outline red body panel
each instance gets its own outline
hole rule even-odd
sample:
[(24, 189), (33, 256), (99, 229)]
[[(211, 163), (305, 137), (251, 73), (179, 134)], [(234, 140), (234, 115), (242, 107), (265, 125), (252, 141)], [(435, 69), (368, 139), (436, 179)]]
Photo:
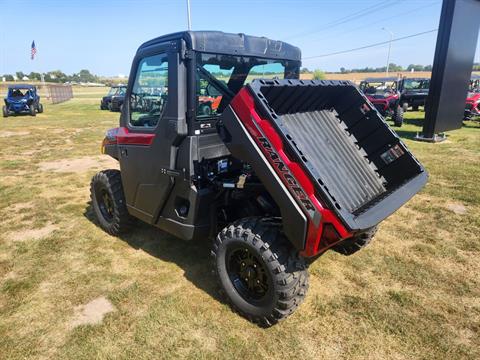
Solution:
[(467, 98), (466, 101), (466, 105), (470, 105), (472, 107), (468, 110), (472, 113), (471, 114), (476, 116), (480, 115), (480, 111), (479, 107), (480, 103), (477, 102), (480, 101), (480, 93), (473, 93), (473, 95)]
[(398, 96), (399, 97), (396, 93), (395, 95), (391, 95), (387, 97), (383, 98), (377, 98), (367, 95), (366, 96), (371, 103), (374, 104), (381, 104), (384, 108), (385, 111), (388, 110), (390, 102), (398, 100)]
[(107, 134), (103, 142), (104, 145), (109, 144), (119, 144), (140, 145), (144, 145), (149, 146), (153, 141), (155, 134), (151, 133), (137, 133), (129, 132), (128, 128), (124, 127), (117, 127), (119, 128), (110, 129)]
[[(303, 256), (310, 257), (323, 252), (342, 239), (348, 238), (353, 235), (343, 225), (332, 210), (328, 209), (315, 195), (314, 185), (304, 170), (302, 165), (290, 158), (287, 154), (284, 142), (275, 130), (270, 121), (259, 115), (255, 108), (255, 103), (247, 88), (243, 88), (238, 94), (231, 103), (233, 109), (244, 125), (249, 133), (260, 148), (294, 198), (295, 198), (307, 217), (308, 221), (308, 226), (306, 244), (305, 248), (302, 253)], [(326, 224), (331, 224), (339, 235), (338, 241), (321, 241), (323, 230)], [(320, 220), (317, 224), (310, 210), (320, 213)], [(278, 162), (273, 161), (279, 157), (288, 170), (278, 166)], [(269, 144), (274, 152), (269, 151), (265, 146), (264, 138), (267, 138)], [(308, 207), (313, 205), (313, 210)]]

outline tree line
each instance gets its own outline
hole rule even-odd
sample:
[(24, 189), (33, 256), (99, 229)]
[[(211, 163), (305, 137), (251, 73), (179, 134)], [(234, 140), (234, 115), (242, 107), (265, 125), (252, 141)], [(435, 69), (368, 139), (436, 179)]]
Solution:
[[(43, 73), (45, 82), (49, 82), (59, 83), (72, 82), (97, 83), (102, 81), (99, 76), (92, 74), (89, 70), (83, 69), (79, 72), (68, 75), (64, 73), (60, 70), (56, 70), (45, 73)], [(41, 81), (41, 73), (36, 72), (24, 73), (22, 71), (18, 71), (14, 74), (4, 74), (2, 77), (7, 81), (21, 80), (26, 76), (29, 80), (36, 81)]]

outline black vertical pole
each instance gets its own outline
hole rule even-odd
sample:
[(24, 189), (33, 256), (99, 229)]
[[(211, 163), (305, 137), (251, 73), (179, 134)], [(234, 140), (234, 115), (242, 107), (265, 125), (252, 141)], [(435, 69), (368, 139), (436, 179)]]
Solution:
[(439, 139), (436, 135), (440, 132), (460, 128), (462, 124), (465, 102), (472, 70), (480, 23), (480, 0), (444, 0), (442, 7), (432, 72), (429, 94), (426, 105), (426, 112), (422, 134), (416, 138), (422, 140), (435, 141)]

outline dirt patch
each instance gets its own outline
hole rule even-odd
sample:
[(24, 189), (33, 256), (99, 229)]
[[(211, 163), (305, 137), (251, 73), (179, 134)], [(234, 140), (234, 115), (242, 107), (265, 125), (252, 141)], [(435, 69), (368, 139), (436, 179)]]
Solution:
[(0, 131), (0, 138), (16, 136), (21, 136), (30, 134), (30, 132), (24, 131), (13, 132), (11, 131)]
[(103, 296), (93, 300), (86, 304), (75, 307), (75, 313), (74, 318), (69, 325), (73, 328), (82, 325), (91, 325), (100, 324), (103, 320), (104, 316), (108, 313), (116, 311), (115, 307), (111, 303), (108, 299)]
[(455, 213), (455, 214), (462, 215), (466, 214), (467, 210), (467, 209), (463, 204), (457, 203), (448, 203), (446, 206), (447, 209)]
[(47, 224), (47, 225), (41, 228), (33, 229), (28, 229), (16, 232), (10, 233), (10, 238), (14, 241), (18, 241), (37, 240), (45, 237), (49, 235), (59, 228), (55, 225), (51, 224)]
[(118, 162), (112, 158), (105, 156), (96, 156), (92, 157), (86, 157), (71, 159), (64, 159), (55, 161), (47, 162), (43, 162), (39, 164), (40, 170), (50, 172), (64, 172), (81, 173), (86, 172), (90, 170), (97, 169), (114, 168), (118, 168)]

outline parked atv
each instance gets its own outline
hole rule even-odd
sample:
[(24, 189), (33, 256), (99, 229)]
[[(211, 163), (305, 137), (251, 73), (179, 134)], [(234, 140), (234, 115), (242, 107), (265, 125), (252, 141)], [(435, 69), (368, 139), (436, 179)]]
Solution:
[[(117, 86), (112, 86), (109, 91), (107, 95), (103, 97), (100, 103), (100, 109), (103, 110), (107, 110), (116, 111), (114, 110), (113, 109), (112, 100), (114, 97), (118, 97), (122, 98), (122, 104), (126, 89), (126, 85), (119, 85)], [(119, 108), (118, 101), (117, 99), (115, 102), (115, 109)]]
[(404, 110), (400, 105), (400, 94), (398, 90), (398, 79), (393, 77), (388, 78), (367, 78), (360, 83), (359, 87), (370, 101), (380, 113), (384, 117), (390, 117), (394, 123), (395, 126), (402, 127), (404, 115)]
[[(428, 174), (368, 100), (351, 82), (298, 80), (302, 56), (299, 49), (286, 43), (240, 34), (189, 31), (159, 37), (140, 46), (134, 59), (119, 128), (109, 129), (102, 145), (102, 152), (118, 160), (121, 170), (105, 170), (96, 174), (91, 181), (92, 207), (100, 226), (109, 234), (118, 235), (133, 227), (132, 219), (137, 218), (185, 240), (195, 241), (211, 236), (213, 271), (221, 291), (233, 308), (250, 320), (263, 326), (270, 326), (292, 314), (304, 299), (308, 288), (308, 265), (330, 249), (349, 256), (365, 246), (372, 240), (379, 223), (398, 209), (423, 187)], [(221, 95), (218, 107), (208, 115), (201, 108), (201, 82), (194, 79), (205, 81)], [(275, 79), (252, 80), (252, 74), (275, 73)]]
[(430, 83), (430, 78), (404, 78), (399, 81), (400, 100), (400, 104), (405, 112), (411, 106), (413, 111), (418, 111), (420, 106), (425, 106), (425, 102), (428, 96)]
[(473, 74), (469, 85), (469, 90), (467, 95), (466, 104), (464, 115), (464, 120), (472, 120), (478, 118), (480, 115), (480, 76)]
[(36, 112), (41, 113), (43, 112), (43, 106), (40, 102), (40, 97), (37, 92), (36, 86), (32, 85), (22, 84), (16, 84), (8, 86), (7, 98), (6, 96), (4, 100), (5, 104), (2, 109), (3, 117), (8, 117), (11, 113), (18, 114), (29, 114), (32, 116), (36, 116)]

